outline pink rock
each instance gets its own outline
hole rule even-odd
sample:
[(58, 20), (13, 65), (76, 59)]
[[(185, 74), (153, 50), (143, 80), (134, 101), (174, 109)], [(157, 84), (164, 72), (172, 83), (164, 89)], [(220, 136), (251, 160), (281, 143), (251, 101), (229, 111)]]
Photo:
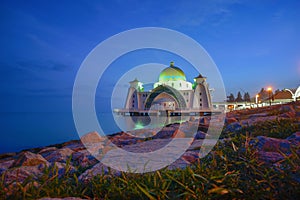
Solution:
[(42, 154), (47, 152), (51, 152), (57, 150), (57, 147), (47, 147), (45, 148), (44, 148), (37, 153)]
[(183, 138), (187, 137), (185, 133), (179, 129), (177, 129), (174, 134), (173, 137), (176, 138)]
[(278, 152), (289, 153), (290, 151), (290, 146), (291, 142), (286, 139), (280, 139), (263, 136), (258, 136), (256, 139), (256, 141), (253, 140), (249, 143), (255, 143), (255, 145), (254, 145), (259, 151), (272, 152)]
[(227, 124), (230, 124), (238, 121), (236, 118), (232, 117), (228, 118), (226, 118), (225, 121)]
[(59, 149), (55, 151), (54, 151), (45, 157), (47, 161), (52, 162), (66, 162), (67, 159), (71, 156), (74, 151), (70, 150), (72, 149), (66, 148), (61, 148), (63, 149)]
[(77, 164), (75, 165), (80, 165), (82, 167), (86, 167), (94, 165), (99, 162), (98, 161), (98, 160), (92, 156), (88, 150), (82, 150), (80, 151), (74, 152), (72, 155), (72, 161)]
[(190, 163), (192, 163), (196, 162), (199, 158), (199, 151), (188, 151), (184, 153), (181, 157), (181, 158)]
[(2, 172), (8, 169), (12, 166), (15, 161), (16, 160), (10, 159), (12, 160), (6, 160), (0, 161), (0, 174), (2, 174)]
[(29, 166), (23, 166), (15, 168), (12, 168), (4, 172), (4, 182), (7, 184), (15, 183), (16, 182), (20, 182), (22, 183), (26, 178), (31, 177), (34, 179), (35, 179), (42, 175), (43, 171), (46, 166), (45, 164), (39, 164), (41, 165)]
[(74, 170), (76, 170), (74, 166), (70, 165), (67, 166), (65, 163), (57, 162), (53, 162), (55, 163), (52, 163), (50, 168), (52, 167), (56, 167), (58, 172), (59, 177), (63, 176), (66, 172), (72, 172), (72, 173), (76, 171)]
[(286, 139), (292, 143), (293, 145), (298, 146), (300, 145), (300, 132), (297, 132), (288, 137)]
[(179, 169), (183, 169), (190, 165), (190, 164), (191, 163), (186, 160), (182, 158), (180, 158), (178, 159), (166, 168), (169, 170)]
[(111, 174), (116, 176), (120, 175), (120, 172), (116, 170), (112, 169), (110, 169), (106, 166), (100, 162), (99, 163), (95, 165), (90, 169), (87, 170), (78, 177), (79, 180), (85, 182), (89, 182), (94, 176), (108, 174), (110, 171), (111, 173)]
[(63, 148), (68, 148), (74, 151), (80, 151), (86, 149), (84, 145), (79, 141), (74, 141), (76, 142), (73, 142), (64, 146)]
[(102, 142), (106, 140), (106, 137), (104, 137), (100, 136), (97, 132), (94, 131), (94, 132), (87, 133), (87, 134), (81, 137), (81, 140), (83, 144), (88, 143), (97, 143)]
[(274, 163), (279, 161), (285, 158), (284, 157), (282, 154), (281, 154), (277, 152), (266, 152), (262, 151), (258, 153), (258, 156), (259, 160), (267, 163)]
[(17, 159), (13, 164), (14, 167), (19, 166), (35, 166), (41, 164), (49, 164), (46, 159), (42, 156), (41, 155), (26, 151), (19, 154)]

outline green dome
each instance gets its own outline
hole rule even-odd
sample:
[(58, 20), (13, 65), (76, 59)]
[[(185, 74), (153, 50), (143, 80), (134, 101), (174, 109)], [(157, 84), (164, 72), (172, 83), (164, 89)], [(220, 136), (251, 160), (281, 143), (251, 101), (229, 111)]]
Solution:
[(173, 62), (171, 62), (170, 67), (166, 68), (160, 73), (159, 78), (159, 82), (173, 81), (182, 80), (186, 81), (186, 77), (183, 71), (179, 68), (175, 66)]

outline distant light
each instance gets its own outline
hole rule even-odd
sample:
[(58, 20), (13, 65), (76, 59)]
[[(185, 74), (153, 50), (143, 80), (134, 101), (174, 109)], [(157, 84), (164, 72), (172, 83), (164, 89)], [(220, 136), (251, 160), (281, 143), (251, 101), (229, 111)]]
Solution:
[(272, 91), (272, 89), (273, 88), (269, 87), (268, 86), (267, 91)]
[(260, 96), (257, 94), (256, 97), (257, 98)]

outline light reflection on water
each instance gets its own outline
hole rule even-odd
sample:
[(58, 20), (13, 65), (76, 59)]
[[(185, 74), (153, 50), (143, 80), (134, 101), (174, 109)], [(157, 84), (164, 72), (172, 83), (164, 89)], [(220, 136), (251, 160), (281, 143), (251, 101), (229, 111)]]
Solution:
[(114, 118), (116, 123), (119, 128), (125, 132), (126, 131), (136, 130), (143, 129), (150, 129), (161, 128), (169, 124), (176, 123), (180, 123), (189, 120), (190, 116), (174, 116), (170, 117), (164, 116), (128, 116), (118, 115), (114, 114)]

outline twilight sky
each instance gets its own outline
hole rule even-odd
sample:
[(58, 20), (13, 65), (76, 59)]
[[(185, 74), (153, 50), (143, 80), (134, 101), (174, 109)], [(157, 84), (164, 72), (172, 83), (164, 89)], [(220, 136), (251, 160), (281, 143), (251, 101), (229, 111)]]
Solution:
[[(248, 91), (252, 96), (263, 87), (272, 86), (276, 89), (295, 88), (299, 86), (300, 80), (300, 1), (280, 1), (276, 0), (256, 1), (228, 0), (196, 1), (137, 1), (133, 0), (123, 1), (53, 1), (9, 1), (1, 0), (0, 5), (1, 34), (0, 65), (0, 90), (1, 100), (0, 113), (23, 112), (27, 113), (36, 112), (71, 112), (71, 97), (74, 80), (81, 63), (92, 49), (102, 41), (113, 35), (129, 29), (143, 27), (164, 27), (184, 33), (194, 39), (206, 49), (218, 67), (223, 78), (227, 95), (231, 92), (235, 94), (239, 91)], [(3, 129), (9, 132), (12, 126), (18, 126), (18, 121), (11, 122), (1, 125)], [(138, 79), (142, 79), (148, 75), (141, 74)], [(163, 64), (168, 64), (170, 60), (162, 60)], [(115, 76), (113, 70), (108, 75)]]

